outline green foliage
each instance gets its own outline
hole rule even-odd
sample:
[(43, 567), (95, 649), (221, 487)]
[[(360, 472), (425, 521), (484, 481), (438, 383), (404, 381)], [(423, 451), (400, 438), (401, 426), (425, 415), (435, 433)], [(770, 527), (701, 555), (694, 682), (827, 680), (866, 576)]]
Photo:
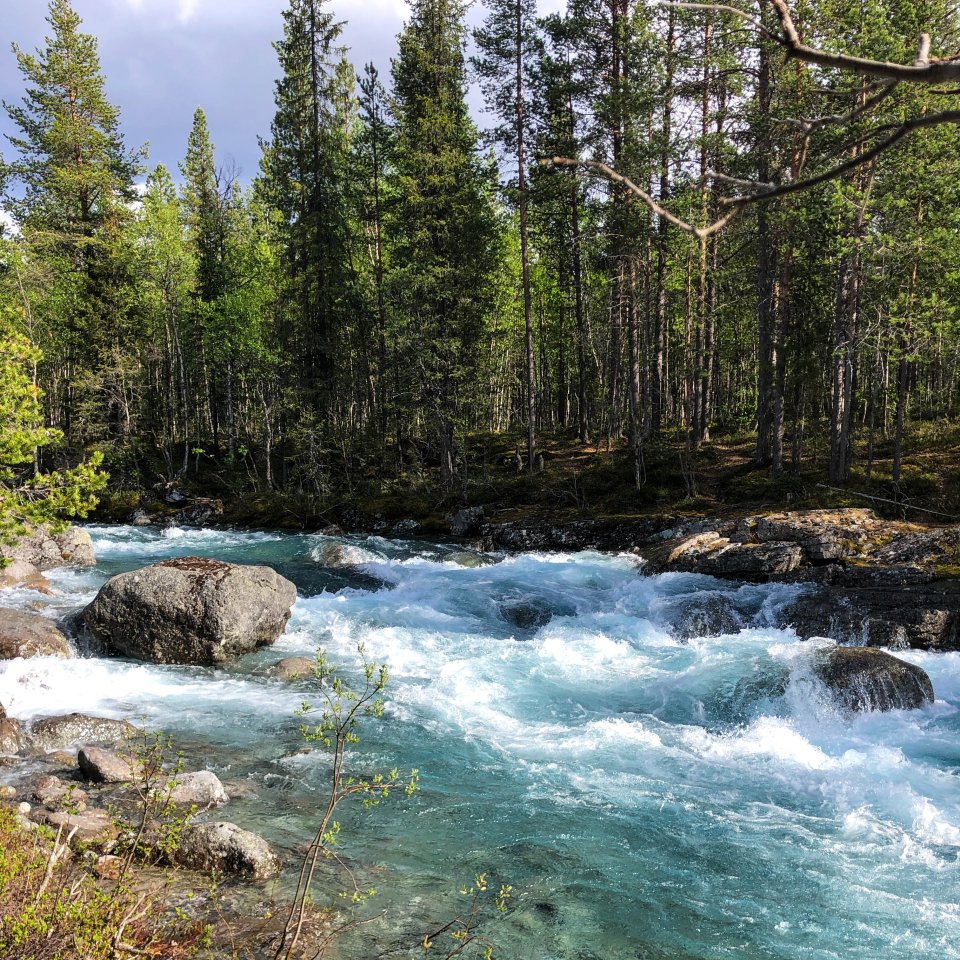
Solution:
[(42, 471), (38, 466), (42, 449), (58, 443), (63, 439), (60, 431), (43, 426), (41, 402), (43, 394), (32, 378), (42, 354), (27, 339), (13, 328), (13, 318), (7, 313), (0, 324), (0, 536), (11, 541), (31, 526), (46, 524), (61, 528), (67, 518), (83, 518), (98, 504), (97, 493), (105, 487), (108, 477), (99, 470), (103, 457), (96, 453), (79, 465), (58, 471)]

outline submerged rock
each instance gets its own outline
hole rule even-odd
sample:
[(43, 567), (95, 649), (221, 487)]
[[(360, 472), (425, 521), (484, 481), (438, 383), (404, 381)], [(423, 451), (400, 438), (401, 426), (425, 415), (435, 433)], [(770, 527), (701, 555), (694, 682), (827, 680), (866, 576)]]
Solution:
[(552, 611), (544, 605), (530, 602), (515, 602), (513, 603), (504, 603), (499, 606), (500, 616), (509, 624), (519, 629), (526, 630), (537, 630), (550, 622), (553, 616)]
[(285, 658), (269, 667), (266, 671), (267, 676), (277, 679), (292, 681), (312, 676), (317, 664), (315, 659), (297, 656)]
[(815, 671), (838, 701), (850, 710), (859, 711), (902, 709), (916, 709), (934, 701), (934, 691), (929, 677), (923, 669), (875, 648), (838, 646), (818, 656)]
[(679, 604), (671, 620), (672, 633), (678, 638), (688, 640), (703, 637), (712, 637), (735, 634), (741, 631), (745, 626), (743, 618), (730, 598), (722, 594), (700, 594)]
[(49, 656), (64, 659), (73, 658), (73, 653), (66, 637), (52, 620), (40, 615), (7, 608), (0, 608), (0, 659), (6, 660), (21, 657), (25, 658)]
[(138, 733), (137, 728), (124, 720), (88, 716), (83, 714), (75, 713), (68, 715), (49, 717), (33, 722), (30, 733), (34, 741), (39, 748), (46, 751), (62, 750), (76, 744), (104, 744), (115, 745), (131, 739)]
[(169, 560), (114, 577), (105, 584), (83, 615), (90, 632), (114, 653), (157, 663), (217, 665), (274, 642), (283, 632), (296, 596), (296, 586), (268, 567), (238, 565), (205, 558), (191, 557)]
[(229, 822), (214, 822), (193, 825), (187, 829), (173, 857), (178, 864), (193, 869), (237, 876), (254, 881), (264, 881), (279, 873), (280, 861), (269, 845), (264, 839)]

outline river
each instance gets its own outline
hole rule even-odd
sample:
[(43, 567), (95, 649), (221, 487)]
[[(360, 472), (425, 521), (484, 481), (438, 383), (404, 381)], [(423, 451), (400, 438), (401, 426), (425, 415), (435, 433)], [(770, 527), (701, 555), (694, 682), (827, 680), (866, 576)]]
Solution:
[[(840, 711), (809, 670), (816, 644), (763, 625), (795, 586), (736, 586), (694, 575), (645, 576), (634, 557), (593, 553), (498, 556), (417, 541), (274, 533), (91, 526), (99, 566), (52, 572), (53, 596), (9, 590), (1, 602), (22, 607), (41, 601), (50, 616), (77, 610), (115, 573), (174, 556), (197, 555), (272, 566), (297, 584), (299, 595), (287, 631), (277, 644), (224, 669), (156, 666), (106, 659), (12, 661), (0, 664), (0, 702), (19, 719), (75, 711), (129, 718), (174, 735), (195, 765), (207, 765), (229, 785), (243, 780), (251, 790), (217, 814), (264, 835), (292, 860), (316, 823), (325, 785), (325, 755), (302, 745), (295, 710), (311, 694), (309, 682), (284, 683), (261, 675), (270, 662), (323, 647), (348, 676), (358, 676), (357, 643), (391, 672), (384, 716), (368, 722), (352, 759), (358, 771), (419, 768), (421, 788), (411, 799), (396, 797), (370, 811), (352, 807), (342, 816), (341, 851), (378, 894), (369, 910), (386, 912), (349, 951), (371, 957), (371, 942), (414, 946), (430, 924), (457, 908), (460, 886), (481, 870), (515, 888), (513, 911), (489, 928), (500, 956), (550, 960), (580, 958), (870, 960), (960, 957), (960, 654), (899, 653), (929, 671), (938, 700), (925, 710), (849, 715)], [(729, 595), (753, 626), (734, 635), (680, 641), (670, 629), (685, 601), (706, 591)]]

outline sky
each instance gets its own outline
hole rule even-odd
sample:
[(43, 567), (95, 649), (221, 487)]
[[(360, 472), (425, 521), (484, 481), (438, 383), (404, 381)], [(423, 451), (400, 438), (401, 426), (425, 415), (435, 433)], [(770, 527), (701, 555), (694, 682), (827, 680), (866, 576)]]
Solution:
[[(84, 20), (84, 29), (98, 37), (108, 97), (120, 107), (123, 131), (129, 148), (149, 143), (150, 164), (163, 163), (174, 173), (183, 154), (195, 107), (205, 108), (220, 162), (235, 168), (244, 181), (256, 175), (259, 159), (258, 136), (268, 136), (273, 110), (273, 84), (278, 70), (271, 42), (281, 34), (281, 13), (286, 0), (74, 0), (74, 7)], [(406, 0), (334, 0), (329, 7), (345, 22), (344, 39), (356, 68), (372, 60), (386, 77), (408, 9)], [(29, 50), (42, 45), (47, 32), (47, 0), (0, 0), (0, 101), (15, 102), (22, 94), (22, 81), (9, 45), (14, 41)], [(0, 151), (9, 151), (4, 134), (12, 131), (5, 112), (0, 111)], [(564, 0), (540, 0), (541, 12), (559, 9)], [(470, 18), (475, 21), (483, 14), (475, 9)]]

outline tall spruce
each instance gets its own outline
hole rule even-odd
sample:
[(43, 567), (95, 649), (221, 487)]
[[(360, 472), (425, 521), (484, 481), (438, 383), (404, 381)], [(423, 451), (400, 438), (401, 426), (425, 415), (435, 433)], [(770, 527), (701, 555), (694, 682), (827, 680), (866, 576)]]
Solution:
[(483, 335), (492, 296), (491, 277), (498, 251), (497, 227), (489, 193), (487, 174), (477, 155), (477, 134), (466, 103), (464, 4), (456, 0), (414, 0), (409, 21), (399, 39), (399, 54), (393, 65), (396, 138), (391, 176), (395, 199), (391, 217), (396, 302), (406, 321), (410, 370), (422, 414), (433, 423), (443, 485), (450, 492), (455, 478), (456, 436), (460, 402)]
[(263, 188), (271, 204), (280, 212), (289, 284), (287, 295), (291, 340), (298, 362), (299, 400), (322, 419), (331, 416), (337, 340), (351, 297), (353, 278), (350, 266), (350, 229), (345, 182), (352, 119), (354, 75), (340, 43), (342, 25), (327, 8), (326, 0), (291, 0), (283, 13), (284, 37), (274, 45), (282, 72), (275, 89), (276, 112), (262, 159)]

